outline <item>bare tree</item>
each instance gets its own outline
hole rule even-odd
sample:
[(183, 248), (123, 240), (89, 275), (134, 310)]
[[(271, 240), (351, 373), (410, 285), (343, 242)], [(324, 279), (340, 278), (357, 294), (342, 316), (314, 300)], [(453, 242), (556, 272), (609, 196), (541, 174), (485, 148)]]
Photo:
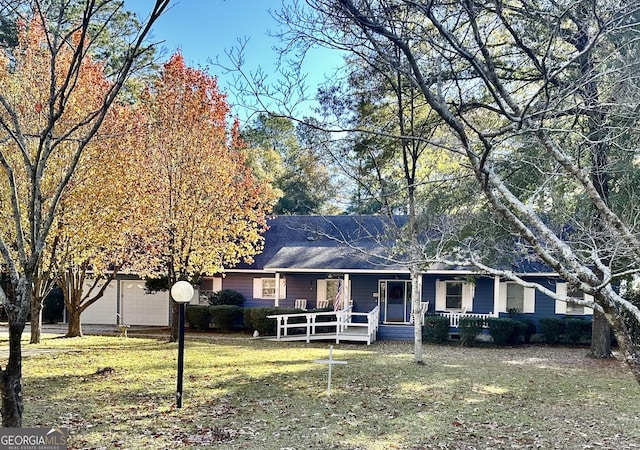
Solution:
[[(106, 82), (99, 98), (83, 98), (85, 109), (76, 108), (77, 91), (82, 86), (79, 81), (90, 60), (89, 55), (92, 47), (102, 35), (110, 18), (101, 14), (113, 0), (87, 0), (80, 3), (31, 1), (1, 1), (0, 10), (13, 12), (21, 17), (27, 31), (39, 27), (41, 34), (38, 49), (46, 55), (47, 76), (37, 80), (24, 76), (18, 84), (4, 85), (16, 80), (20, 74), (22, 58), (34, 54), (4, 51), (0, 96), (0, 161), (3, 175), (2, 202), (6, 209), (4, 218), (7, 229), (0, 235), (0, 249), (10, 281), (7, 289), (0, 290), (0, 300), (7, 313), (9, 322), (9, 361), (0, 374), (0, 386), (2, 390), (2, 419), (4, 427), (21, 427), (23, 409), (21, 336), (25, 326), (33, 292), (33, 286), (46, 241), (55, 218), (58, 202), (88, 143), (97, 132), (110, 108), (115, 101), (136, 60), (145, 54), (148, 48), (144, 43), (152, 25), (167, 7), (170, 0), (156, 0), (145, 23), (127, 46), (121, 49), (122, 57)], [(25, 92), (30, 87), (30, 83), (39, 83), (46, 95), (30, 104), (25, 96), (11, 95), (18, 88)], [(70, 24), (64, 22), (68, 16), (66, 8), (81, 7), (80, 19)], [(39, 121), (32, 121), (32, 112), (38, 115)], [(79, 110), (84, 111), (81, 115), (73, 116)]]
[[(302, 55), (315, 45), (328, 46), (365, 61), (375, 58), (416, 90), (456, 140), (433, 135), (430, 143), (445, 152), (462, 156), (498, 222), (524, 252), (534, 254), (575, 289), (590, 295), (593, 300), (575, 300), (535, 285), (553, 298), (594, 308), (595, 336), (592, 351), (595, 356), (609, 355), (607, 338), (610, 325), (636, 379), (640, 382), (640, 352), (630, 339), (621, 311), (640, 322), (640, 310), (616, 292), (620, 281), (638, 271), (640, 255), (637, 194), (638, 84), (638, 39), (640, 2), (599, 2), (576, 0), (546, 3), (489, 1), (341, 0), (311, 0), (286, 5), (278, 15), (286, 29), (281, 35), (287, 47)], [(514, 273), (499, 268), (488, 256), (483, 233), (469, 238), (453, 252), (442, 252), (439, 257), (450, 262), (471, 262), (483, 270), (527, 284)], [(248, 83), (254, 94), (278, 94), (278, 90), (259, 91), (263, 83)], [(331, 122), (321, 126), (330, 130)]]
[[(616, 292), (615, 283), (637, 270), (640, 249), (636, 225), (637, 202), (620, 202), (612, 187), (628, 192), (632, 187), (624, 184), (635, 166), (624, 167), (624, 162), (633, 161), (637, 119), (637, 81), (634, 71), (638, 65), (635, 33), (638, 29), (638, 2), (597, 4), (578, 0), (543, 6), (527, 2), (505, 3), (497, 1), (482, 4), (466, 1), (442, 2), (337, 0), (308, 2), (311, 8), (297, 13), (311, 14), (339, 37), (377, 54), (406, 78), (420, 93), (458, 139), (456, 151), (464, 155), (489, 203), (525, 244), (574, 288), (593, 296), (594, 302), (582, 302), (604, 316), (612, 328), (634, 374), (640, 383), (640, 356), (619, 313), (624, 309), (640, 321), (640, 311)], [(537, 183), (524, 189), (509, 180), (519, 160), (532, 164), (525, 170), (542, 173)], [(495, 270), (471, 252), (469, 259), (486, 270), (516, 279), (513, 273)], [(401, 27), (388, 26), (399, 14), (412, 19)], [(540, 159), (531, 159), (522, 149), (535, 149)], [(555, 208), (572, 205), (571, 215)], [(390, 45), (402, 55), (402, 59), (387, 50)], [(308, 21), (288, 22), (295, 30), (298, 23), (312, 24)], [(570, 200), (559, 201), (559, 192)], [(303, 36), (314, 35), (306, 29)]]

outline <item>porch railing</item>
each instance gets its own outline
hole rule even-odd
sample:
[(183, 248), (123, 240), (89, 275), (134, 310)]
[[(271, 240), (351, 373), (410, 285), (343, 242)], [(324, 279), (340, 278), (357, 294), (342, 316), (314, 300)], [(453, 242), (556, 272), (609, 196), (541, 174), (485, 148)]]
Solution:
[[(341, 339), (346, 340), (362, 340), (370, 344), (376, 340), (379, 318), (379, 307), (374, 308), (370, 313), (361, 313), (353, 312), (352, 307), (337, 311), (271, 315), (266, 317), (276, 319), (276, 340), (299, 336), (308, 342), (312, 339), (335, 337), (337, 344)], [(318, 327), (335, 329), (335, 333), (317, 333)], [(366, 322), (354, 322), (353, 317), (366, 316)], [(335, 316), (335, 320), (319, 321), (317, 319), (324, 316), (329, 317)], [(304, 329), (304, 334), (298, 333), (290, 334), (290, 331)], [(366, 334), (354, 330), (364, 330), (366, 327)], [(304, 321), (294, 320), (298, 318), (304, 318)]]
[(465, 317), (469, 317), (474, 318), (483, 319), (483, 328), (488, 328), (487, 319), (493, 317), (498, 317), (493, 314), (484, 314), (465, 312), (437, 312), (440, 316), (449, 317), (450, 328), (459, 328), (460, 318)]

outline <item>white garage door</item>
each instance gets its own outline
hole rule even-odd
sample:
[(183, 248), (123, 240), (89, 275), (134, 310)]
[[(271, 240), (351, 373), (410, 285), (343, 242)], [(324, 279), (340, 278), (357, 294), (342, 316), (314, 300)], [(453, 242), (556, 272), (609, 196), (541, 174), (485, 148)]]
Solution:
[(145, 282), (141, 280), (121, 280), (122, 302), (122, 312), (123, 324), (132, 325), (169, 326), (169, 291), (162, 291), (148, 294), (145, 290)]
[[(105, 290), (104, 295), (81, 314), (81, 323), (86, 324), (117, 324), (117, 302), (118, 298), (117, 293), (117, 282), (113, 279)], [(83, 296), (90, 289), (92, 282), (85, 282), (83, 289)], [(94, 289), (92, 296), (94, 296), (98, 289)]]

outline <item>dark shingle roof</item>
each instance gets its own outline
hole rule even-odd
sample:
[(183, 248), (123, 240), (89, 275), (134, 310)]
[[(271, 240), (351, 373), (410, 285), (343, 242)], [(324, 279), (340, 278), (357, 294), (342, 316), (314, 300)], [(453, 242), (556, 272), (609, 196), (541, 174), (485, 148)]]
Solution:
[[(257, 269), (304, 269), (327, 270), (356, 269), (390, 269), (389, 264), (374, 255), (381, 255), (385, 250), (383, 242), (387, 237), (386, 231), (391, 224), (387, 218), (380, 216), (277, 216), (268, 220), (269, 229), (264, 233), (265, 243), (264, 251), (255, 257), (255, 262), (249, 267)], [(405, 221), (400, 217), (399, 222)], [(399, 266), (391, 266), (399, 269)]]
[[(382, 216), (346, 216), (277, 216), (269, 218), (268, 223), (269, 228), (264, 234), (265, 242), (264, 251), (254, 257), (254, 263), (250, 265), (242, 264), (236, 267), (241, 269), (316, 270), (336, 271), (349, 270), (406, 271), (407, 267), (401, 264), (390, 262), (382, 256), (388, 254), (394, 229), (406, 223), (406, 216), (396, 216), (392, 224), (389, 218)], [(535, 257), (519, 259), (510, 269), (520, 273), (551, 273), (550, 269), (543, 264)], [(440, 263), (432, 265), (429, 269), (434, 271), (451, 270), (469, 271), (474, 269), (467, 267), (451, 267)]]

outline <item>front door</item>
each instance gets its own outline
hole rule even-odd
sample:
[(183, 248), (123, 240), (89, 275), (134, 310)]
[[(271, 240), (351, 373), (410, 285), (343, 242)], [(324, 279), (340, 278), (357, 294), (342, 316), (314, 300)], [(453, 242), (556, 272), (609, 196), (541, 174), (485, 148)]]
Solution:
[(380, 308), (383, 322), (388, 323), (408, 323), (410, 318), (411, 284), (409, 281), (399, 280), (381, 280), (379, 283), (379, 290)]

